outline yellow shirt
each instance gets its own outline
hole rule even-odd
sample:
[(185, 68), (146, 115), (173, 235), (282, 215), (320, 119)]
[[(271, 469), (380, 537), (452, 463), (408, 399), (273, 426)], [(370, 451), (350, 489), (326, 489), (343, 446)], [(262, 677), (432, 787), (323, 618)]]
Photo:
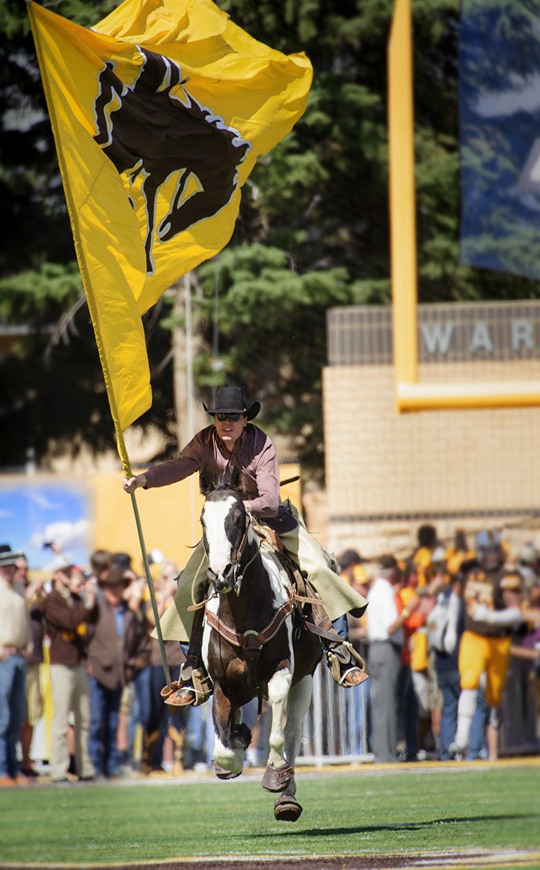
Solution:
[(431, 564), (431, 559), (432, 551), (426, 547), (419, 547), (415, 553), (412, 560), (418, 575), (418, 587), (422, 588), (428, 584), (432, 578), (433, 574), (433, 570)]

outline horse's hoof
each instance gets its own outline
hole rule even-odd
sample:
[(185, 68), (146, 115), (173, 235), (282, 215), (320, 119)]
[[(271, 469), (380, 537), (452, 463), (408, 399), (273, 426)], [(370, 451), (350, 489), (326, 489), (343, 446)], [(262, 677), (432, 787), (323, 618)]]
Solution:
[(232, 779), (237, 777), (241, 775), (242, 771), (236, 773), (227, 770), (223, 768), (215, 762), (213, 764), (215, 774), (219, 779), (226, 780)]
[(262, 780), (262, 785), (264, 789), (270, 792), (281, 792), (285, 790), (289, 784), (294, 774), (293, 768), (289, 766), (285, 766), (280, 768), (274, 768), (268, 765), (267, 764)]
[(249, 728), (245, 723), (241, 723), (233, 729), (232, 740), (235, 747), (243, 750), (247, 749), (251, 742), (252, 736), (251, 730)]
[(292, 795), (283, 795), (274, 802), (274, 815), (276, 820), (285, 821), (296, 821), (300, 816), (302, 812), (302, 807)]

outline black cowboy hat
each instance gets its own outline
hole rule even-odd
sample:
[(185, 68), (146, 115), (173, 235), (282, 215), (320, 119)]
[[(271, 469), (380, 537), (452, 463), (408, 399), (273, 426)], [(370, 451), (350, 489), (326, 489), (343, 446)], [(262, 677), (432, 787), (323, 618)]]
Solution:
[(12, 551), (10, 544), (0, 544), (0, 566), (7, 566), (16, 564), (20, 559), (24, 558), (24, 553), (21, 551)]
[(204, 402), (202, 403), (204, 408), (207, 413), (213, 416), (218, 413), (236, 413), (245, 414), (248, 420), (254, 419), (259, 412), (261, 407), (260, 402), (255, 401), (248, 408), (242, 389), (235, 387), (220, 387), (217, 391), (216, 396), (215, 409), (208, 409)]

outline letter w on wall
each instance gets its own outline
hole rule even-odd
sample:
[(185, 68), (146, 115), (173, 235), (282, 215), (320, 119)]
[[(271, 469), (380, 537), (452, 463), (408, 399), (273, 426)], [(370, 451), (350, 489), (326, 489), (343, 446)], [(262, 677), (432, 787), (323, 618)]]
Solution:
[(429, 352), (433, 354), (438, 351), (444, 354), (448, 352), (454, 328), (451, 322), (446, 324), (434, 324), (432, 325), (422, 324), (421, 328), (426, 347)]

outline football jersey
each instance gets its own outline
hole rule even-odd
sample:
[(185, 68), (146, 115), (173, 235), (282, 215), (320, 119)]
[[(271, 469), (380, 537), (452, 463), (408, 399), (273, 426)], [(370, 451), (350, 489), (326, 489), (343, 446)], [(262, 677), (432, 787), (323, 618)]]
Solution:
[(474, 619), (473, 614), (477, 604), (483, 604), (491, 610), (501, 610), (507, 607), (504, 601), (503, 594), (505, 589), (519, 592), (521, 588), (521, 578), (518, 572), (502, 566), (492, 571), (486, 571), (479, 563), (475, 563), (465, 572), (461, 580), (465, 610), (465, 630), (470, 631), (485, 637), (504, 637), (513, 634), (513, 627), (496, 625)]

